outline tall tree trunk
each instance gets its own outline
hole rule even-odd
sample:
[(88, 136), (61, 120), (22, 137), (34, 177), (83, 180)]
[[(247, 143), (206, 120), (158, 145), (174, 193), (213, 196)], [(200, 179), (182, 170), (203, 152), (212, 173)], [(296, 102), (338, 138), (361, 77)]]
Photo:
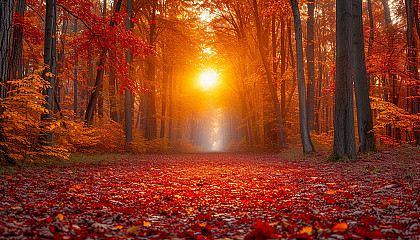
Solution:
[(390, 8), (389, 10), (388, 0), (382, 0), (382, 2), (384, 9), (384, 13), (385, 23), (387, 26), (391, 24), (392, 24), (392, 23), (390, 15)]
[(12, 48), (11, 59), (10, 58), (11, 65), (10, 70), (12, 71), (11, 76), (12, 79), (23, 79), (22, 59), (23, 47), (23, 20), (25, 12), (26, 6), (26, 0), (16, 0), (15, 12), (18, 17), (19, 15), (19, 19), (14, 19), (22, 22), (13, 26)]
[(281, 38), (280, 44), (281, 44), (280, 48), (281, 64), (280, 68), (281, 84), (280, 90), (281, 98), (281, 113), (284, 119), (285, 115), (285, 111), (286, 93), (286, 83), (284, 74), (286, 70), (286, 65), (287, 61), (286, 54), (286, 36), (285, 29), (286, 25), (284, 17), (282, 17), (281, 20), (281, 34), (280, 38)]
[[(105, 58), (107, 53), (107, 49), (103, 49), (102, 53), (101, 54), (98, 66), (95, 85), (87, 106), (85, 117), (85, 121), (88, 126), (92, 123), (93, 119), (94, 111), (100, 92), (100, 87), (103, 81), (105, 61)], [(120, 11), (122, 0), (118, 0), (115, 10), (114, 14)], [(114, 22), (112, 20), (109, 26), (113, 27), (114, 26)]]
[[(125, 92), (125, 125), (126, 141), (127, 143), (132, 142), (133, 138), (132, 133), (132, 120), (131, 99), (131, 94), (130, 90), (126, 89)], [(126, 29), (129, 30), (131, 29), (131, 25), (132, 5), (132, 0), (127, 0), (127, 17), (125, 25)], [(131, 61), (131, 56), (130, 49), (128, 49), (126, 55), (126, 60), (129, 65), (130, 65)]]
[(314, 15), (315, 3), (314, 5), (315, 0), (309, 0), (307, 4), (308, 4), (308, 8), (307, 31), (307, 54), (306, 52), (307, 60), (308, 81), (307, 84), (307, 108), (308, 126), (309, 130), (314, 130), (314, 113), (315, 91), (315, 69), (314, 46)]
[(164, 61), (163, 66), (162, 91), (161, 95), (162, 99), (161, 114), (161, 123), (160, 134), (160, 138), (164, 138), (165, 137), (166, 125), (166, 120), (167, 96), (167, 84), (171, 68), (168, 64), (167, 57), (165, 56), (163, 56)]
[[(77, 118), (78, 112), (78, 58), (76, 57), (74, 69), (74, 75), (73, 94), (73, 98), (74, 102), (73, 103), (73, 107), (75, 118)], [(74, 22), (73, 31), (76, 36), (78, 32), (78, 21), (75, 17)]]
[[(406, 31), (407, 39), (407, 48), (408, 70), (409, 74), (410, 82), (418, 83), (419, 80), (417, 52), (417, 44), (414, 30), (415, 24), (414, 19), (415, 21), (414, 10), (414, 0), (405, 0), (407, 19), (407, 33)], [(412, 114), (416, 114), (420, 113), (420, 103), (418, 91), (419, 87), (415, 84), (411, 84), (410, 89), (411, 87), (411, 94), (412, 98), (411, 111)], [(420, 131), (417, 126), (414, 130), (415, 140), (417, 145), (420, 145)], [(418, 125), (419, 123), (415, 124)]]
[[(374, 37), (374, 24), (372, 8), (371, 0), (367, 0), (368, 9), (369, 19), (369, 28), (370, 28), (369, 32), (369, 36), (368, 53), (368, 59), (370, 59), (373, 45)], [(370, 89), (370, 85), (373, 85), (373, 77), (372, 77), (368, 74), (369, 83), (369, 87)]]
[[(41, 121), (46, 122), (52, 122), (52, 114), (54, 107), (54, 93), (55, 79), (56, 61), (55, 57), (56, 47), (55, 29), (56, 23), (55, 24), (56, 14), (56, 0), (47, 0), (46, 3), (45, 33), (44, 54), (44, 62), (45, 68), (43, 72), (43, 77), (45, 81), (49, 83), (50, 87), (43, 88), (42, 94), (46, 96), (46, 105), (44, 106), (49, 112), (41, 114)], [(40, 144), (48, 146), (52, 146), (53, 140), (53, 132), (44, 132), (44, 129), (40, 137)]]
[(256, 25), (257, 33), (258, 47), (259, 51), (263, 64), (267, 77), (270, 95), (272, 101), (275, 109), (276, 123), (276, 128), (278, 140), (278, 146), (279, 148), (283, 147), (284, 143), (284, 138), (282, 118), (280, 106), (276, 91), (274, 86), (272, 73), (268, 62), (267, 57), (266, 49), (264, 48), (265, 42), (263, 38), (262, 26), (260, 21), (257, 2), (256, 0), (253, 0), (253, 13)]
[(356, 149), (354, 125), (353, 102), (353, 92), (352, 69), (350, 58), (350, 50), (351, 10), (351, 1), (345, 0), (336, 0), (336, 47), (337, 51), (336, 66), (336, 78), (335, 101), (334, 139), (333, 152), (332, 156), (334, 159), (341, 158), (353, 158), (356, 154)]
[[(13, 9), (15, 0), (4, 0), (0, 2), (0, 101), (6, 98), (7, 90), (6, 85), (9, 80), (9, 71), (10, 51), (9, 53), (10, 45), (10, 40), (12, 32)], [(4, 133), (3, 127), (1, 122), (0, 127), (0, 159), (5, 159), (7, 163), (16, 164), (16, 162), (8, 155), (8, 151), (7, 147), (3, 144), (6, 139)], [(4, 109), (0, 104), (0, 116), (3, 115)]]
[(362, 15), (362, 0), (352, 0), (352, 37), (351, 35), (352, 43), (351, 55), (352, 60), (354, 81), (354, 88), (356, 101), (359, 144), (359, 152), (365, 152), (375, 150), (375, 139), (373, 131), (373, 120), (369, 96), (368, 80), (366, 70), (366, 62), (364, 48), (363, 26)]
[(314, 151), (314, 148), (310, 138), (307, 116), (306, 105), (306, 91), (304, 71), (303, 49), (302, 38), (302, 33), (301, 22), (298, 4), (297, 0), (291, 0), (292, 10), (293, 10), (294, 24), (296, 44), (296, 56), (298, 85), (299, 99), (299, 109), (300, 131), (303, 150), (305, 153), (309, 152)]
[[(101, 118), (105, 117), (104, 116), (104, 99), (103, 84), (104, 86), (103, 80), (100, 86), (100, 93), (98, 97), (98, 116)], [(106, 16), (107, 2), (106, 0), (103, 1), (102, 12), (102, 16), (104, 20)], [(127, 12), (128, 14), (128, 11)]]
[[(157, 123), (155, 115), (156, 115), (156, 77), (155, 75), (156, 73), (154, 57), (150, 55), (146, 57), (147, 70), (146, 74), (148, 79), (150, 83), (149, 90), (146, 94), (147, 100), (147, 113), (145, 123), (146, 123), (145, 130), (146, 139), (151, 140), (156, 139), (157, 135)], [(153, 47), (155, 46), (156, 30), (156, 18), (157, 4), (157, 0), (152, 0), (152, 5), (150, 23), (150, 29), (148, 39), (149, 45)]]

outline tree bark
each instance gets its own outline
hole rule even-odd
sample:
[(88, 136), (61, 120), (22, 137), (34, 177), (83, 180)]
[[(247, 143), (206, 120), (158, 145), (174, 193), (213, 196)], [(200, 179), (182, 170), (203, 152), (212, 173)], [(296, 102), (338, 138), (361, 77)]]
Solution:
[(314, 151), (314, 148), (310, 138), (307, 116), (306, 105), (306, 91), (304, 71), (303, 51), (301, 22), (298, 4), (297, 0), (291, 0), (291, 2), (293, 13), (295, 34), (296, 46), (296, 54), (297, 72), (299, 99), (299, 110), (300, 130), (303, 152), (307, 153), (308, 152)]
[[(133, 138), (132, 133), (132, 120), (131, 99), (131, 94), (130, 90), (126, 89), (125, 92), (125, 125), (126, 141), (127, 143), (132, 142)], [(127, 0), (127, 18), (125, 24), (126, 29), (130, 31), (131, 25), (132, 5), (133, 5), (132, 0)], [(129, 66), (131, 62), (131, 56), (130, 49), (128, 49), (126, 55), (126, 61)]]
[(336, 47), (337, 51), (336, 64), (336, 78), (335, 101), (334, 139), (333, 152), (332, 156), (334, 159), (345, 158), (353, 158), (356, 154), (356, 149), (354, 125), (353, 102), (353, 93), (352, 68), (350, 58), (350, 50), (351, 10), (351, 1), (345, 0), (336, 0)]
[(253, 13), (256, 25), (257, 33), (258, 47), (259, 51), (263, 64), (267, 77), (270, 95), (275, 109), (276, 123), (276, 129), (278, 140), (278, 148), (282, 148), (284, 144), (284, 138), (282, 118), (280, 106), (276, 91), (274, 86), (272, 73), (267, 59), (267, 54), (264, 45), (265, 42), (263, 38), (262, 28), (259, 16), (257, 1), (253, 0)]
[(314, 130), (314, 113), (315, 91), (315, 69), (314, 46), (314, 15), (315, 3), (314, 5), (315, 0), (309, 0), (307, 4), (308, 4), (308, 8), (307, 31), (307, 54), (306, 52), (307, 60), (308, 81), (307, 84), (307, 108), (308, 126), (309, 130)]
[(373, 120), (369, 96), (368, 80), (366, 70), (366, 62), (364, 48), (363, 26), (362, 15), (362, 0), (352, 0), (352, 44), (351, 55), (353, 68), (354, 84), (354, 88), (356, 101), (359, 144), (359, 152), (365, 152), (375, 150), (375, 139), (373, 131)]
[[(23, 77), (22, 61), (23, 45), (23, 29), (22, 25), (17, 24), (13, 26), (12, 49), (11, 58), (11, 65), (10, 70), (12, 71), (11, 75), (11, 79), (22, 79)], [(26, 5), (26, 0), (18, 0), (17, 2), (16, 0), (15, 12), (20, 18), (19, 20), (23, 21), (24, 14), (25, 14)], [(19, 23), (23, 25), (23, 22)]]
[[(13, 9), (15, 0), (4, 0), (0, 2), (0, 101), (4, 101), (2, 100), (5, 99), (7, 92), (6, 85), (9, 80), (9, 71), (10, 51), (9, 53), (10, 45), (10, 40), (12, 32)], [(12, 164), (16, 164), (8, 155), (8, 151), (7, 147), (3, 144), (6, 140), (3, 128), (1, 123), (0, 126), (0, 158), (7, 160), (5, 161)], [(4, 111), (3, 107), (0, 106), (0, 115), (2, 115)]]
[[(46, 102), (45, 107), (49, 112), (41, 114), (41, 121), (48, 122), (52, 122), (52, 114), (54, 107), (54, 94), (56, 62), (55, 54), (56, 50), (55, 48), (56, 46), (55, 30), (56, 22), (55, 24), (56, 14), (56, 0), (47, 0), (46, 3), (45, 33), (44, 54), (44, 62), (45, 68), (43, 72), (43, 77), (45, 81), (49, 83), (50, 87), (44, 87), (42, 93), (46, 98)], [(45, 132), (43, 131), (40, 136), (40, 144), (48, 146), (52, 146), (53, 140), (53, 132)]]
[[(414, 0), (405, 0), (406, 11), (407, 17), (407, 33), (406, 31), (407, 39), (407, 56), (408, 62), (409, 82), (411, 82), (411, 94), (412, 98), (411, 111), (412, 114), (416, 114), (420, 113), (420, 103), (419, 96), (418, 92), (419, 88), (416, 84), (419, 80), (418, 66), (417, 61), (417, 44), (414, 30), (415, 24), (414, 19), (415, 21), (414, 10)], [(420, 145), (420, 131), (417, 126), (414, 130), (415, 140), (417, 145)], [(418, 125), (419, 123), (415, 124)]]

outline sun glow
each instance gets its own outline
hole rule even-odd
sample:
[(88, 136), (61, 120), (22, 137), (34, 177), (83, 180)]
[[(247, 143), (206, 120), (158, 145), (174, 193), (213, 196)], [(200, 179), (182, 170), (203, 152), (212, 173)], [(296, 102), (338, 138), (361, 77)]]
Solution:
[(218, 77), (218, 74), (213, 70), (208, 70), (210, 71), (203, 72), (200, 77), (200, 83), (204, 90), (207, 90), (216, 85)]

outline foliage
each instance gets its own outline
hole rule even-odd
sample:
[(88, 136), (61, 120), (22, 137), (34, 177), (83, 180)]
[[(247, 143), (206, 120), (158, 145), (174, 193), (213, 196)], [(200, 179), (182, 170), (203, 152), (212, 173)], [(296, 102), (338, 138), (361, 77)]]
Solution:
[(1, 105), (4, 110), (0, 117), (1, 123), (1, 129), (4, 131), (5, 141), (0, 143), (6, 146), (9, 151), (8, 155), (12, 158), (20, 162), (30, 160), (38, 159), (47, 156), (68, 158), (68, 154), (66, 149), (59, 146), (52, 147), (43, 145), (39, 139), (41, 131), (46, 132), (53, 132), (60, 127), (60, 123), (55, 121), (47, 122), (40, 122), (40, 115), (48, 111), (44, 106), (46, 102), (41, 90), (44, 87), (50, 87), (38, 74), (33, 74), (23, 79), (14, 80), (8, 82), (9, 90), (6, 98), (1, 100)]
[(61, 127), (57, 133), (58, 136), (57, 143), (71, 152), (81, 152), (86, 153), (99, 152), (103, 153), (108, 152), (120, 152), (125, 150), (124, 145), (124, 134), (120, 123), (110, 122), (103, 119), (99, 119), (93, 123), (93, 126), (87, 127), (83, 121), (79, 119), (80, 120), (61, 120)]
[(420, 116), (418, 115), (409, 114), (407, 111), (399, 107), (392, 103), (384, 101), (381, 98), (371, 97), (371, 101), (372, 109), (376, 114), (374, 129), (375, 133), (380, 133), (387, 125), (391, 125), (393, 127), (397, 127), (403, 129), (409, 130), (413, 130), (420, 122)]

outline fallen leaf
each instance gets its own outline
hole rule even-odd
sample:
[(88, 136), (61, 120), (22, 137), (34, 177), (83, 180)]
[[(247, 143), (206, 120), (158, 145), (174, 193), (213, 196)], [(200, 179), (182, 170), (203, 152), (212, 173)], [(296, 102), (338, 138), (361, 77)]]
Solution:
[(57, 214), (56, 218), (57, 217), (60, 221), (62, 221), (64, 217), (61, 213)]
[(143, 221), (143, 226), (147, 227), (152, 225), (151, 224), (151, 223), (146, 221)]
[(137, 226), (132, 226), (131, 228), (127, 229), (126, 233), (128, 234), (137, 235), (138, 231), (140, 227), (141, 226), (135, 225)]
[(307, 233), (309, 236), (312, 232), (313, 228), (311, 226), (307, 227), (308, 226), (304, 227), (296, 234), (303, 234)]
[(334, 231), (346, 231), (348, 228), (348, 226), (346, 222), (341, 222), (343, 223), (339, 223), (334, 226), (331, 230)]
[(325, 193), (330, 194), (335, 194), (335, 191), (333, 190), (329, 190)]

